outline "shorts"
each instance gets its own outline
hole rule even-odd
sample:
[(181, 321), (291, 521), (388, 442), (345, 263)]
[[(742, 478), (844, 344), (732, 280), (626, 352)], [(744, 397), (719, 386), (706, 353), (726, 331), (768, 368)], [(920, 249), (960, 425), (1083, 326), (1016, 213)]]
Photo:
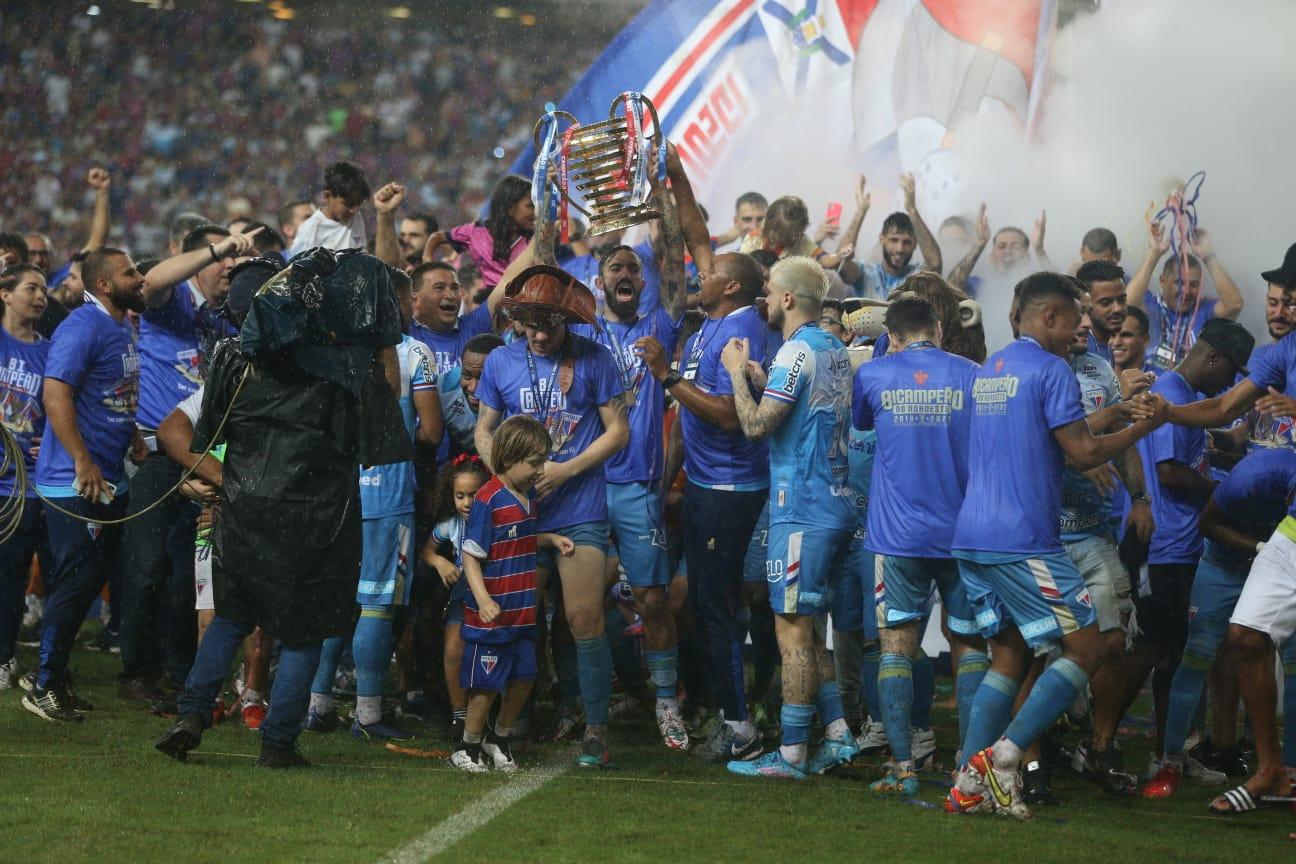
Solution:
[(1116, 545), (1109, 536), (1098, 535), (1065, 544), (1066, 551), (1080, 573), (1089, 590), (1099, 630), (1103, 632), (1118, 629), (1128, 632), (1134, 607), (1129, 576)]
[[(609, 526), (607, 521), (592, 521), (578, 524), (550, 532), (568, 538), (576, 546), (583, 546), (597, 548), (606, 556), (609, 549)], [(555, 572), (557, 568), (557, 551), (550, 547), (538, 546), (537, 553), (537, 568)]]
[(828, 612), (832, 604), (836, 585), (846, 571), (854, 530), (828, 528), (797, 523), (779, 523), (770, 526), (768, 537), (767, 564), (766, 569), (772, 611), (777, 614), (819, 615)]
[(743, 562), (743, 583), (757, 583), (766, 579), (767, 554), (769, 537), (769, 504), (767, 499), (751, 535)]
[(522, 637), (508, 642), (498, 643), (465, 642), (460, 673), (460, 686), (469, 690), (504, 692), (511, 681), (533, 681), (537, 675), (535, 641), (529, 637)]
[(363, 606), (401, 606), (408, 605), (412, 580), (410, 576), (410, 557), (414, 532), (414, 515), (410, 513), (362, 520), (362, 555), (361, 570), (355, 602)]
[(1027, 643), (1035, 649), (1056, 642), (1063, 637), (1095, 623), (1095, 616), (1088, 590), (1072, 561), (1064, 552), (1016, 558), (1009, 556), (971, 551), (955, 551), (959, 569), (969, 599), (976, 613), (976, 620), (981, 633), (988, 638), (997, 634), (1005, 625), (1016, 626)]
[(461, 575), (459, 579), (449, 587), (449, 594), (444, 613), (443, 620), (444, 625), (462, 625), (464, 616), (464, 602), (469, 592), (466, 576)]
[(1194, 563), (1148, 564), (1146, 586), (1142, 586), (1135, 602), (1138, 620), (1138, 640), (1169, 647), (1177, 651), (1184, 646), (1188, 633), (1188, 615), (1194, 576), (1198, 565)]
[(858, 528), (852, 540), (844, 569), (835, 591), (830, 610), (833, 629), (844, 632), (854, 632), (863, 631), (866, 639), (877, 639), (877, 625), (873, 605), (873, 564), (874, 554), (864, 547), (864, 528)]
[(1229, 622), (1268, 634), (1274, 644), (1283, 645), (1296, 631), (1296, 542), (1292, 539), (1296, 534), (1296, 520), (1288, 515), (1255, 558), (1245, 585)]
[(212, 584), (212, 558), (213, 550), (211, 545), (195, 548), (194, 563), (195, 611), (214, 611), (214, 592)]
[(924, 619), (930, 611), (929, 599), (933, 585), (940, 594), (948, 625), (952, 632), (963, 635), (977, 635), (980, 631), (973, 608), (959, 574), (958, 563), (951, 559), (907, 557), (874, 553), (874, 586), (878, 626), (889, 628)]
[(632, 588), (643, 588), (666, 585), (670, 581), (666, 532), (664, 528), (662, 504), (655, 483), (607, 483), (607, 503), (611, 532), (616, 544), (621, 565)]

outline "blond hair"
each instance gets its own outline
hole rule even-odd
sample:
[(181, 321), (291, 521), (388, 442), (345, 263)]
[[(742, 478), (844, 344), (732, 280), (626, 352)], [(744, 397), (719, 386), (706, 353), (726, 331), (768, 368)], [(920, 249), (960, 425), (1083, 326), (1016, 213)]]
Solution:
[(778, 287), (797, 297), (809, 301), (816, 307), (821, 307), (829, 288), (829, 280), (826, 271), (816, 260), (803, 256), (788, 256), (775, 263), (770, 270), (769, 280), (771, 284), (778, 282)]

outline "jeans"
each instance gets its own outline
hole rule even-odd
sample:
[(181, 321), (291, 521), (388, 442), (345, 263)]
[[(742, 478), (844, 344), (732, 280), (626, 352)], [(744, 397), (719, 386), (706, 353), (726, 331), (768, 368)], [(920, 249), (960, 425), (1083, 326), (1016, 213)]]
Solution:
[(737, 617), (741, 601), (744, 559), (752, 533), (768, 497), (766, 491), (719, 491), (687, 483), (684, 496), (684, 539), (688, 570), (690, 601), (705, 641), (705, 659), (711, 689), (727, 720), (740, 721), (747, 717), (742, 657), (743, 630)]
[[(291, 749), (295, 744), (309, 705), (310, 685), (320, 661), (321, 641), (284, 644), (270, 694), (269, 710), (260, 729), (263, 746), (279, 749)], [(217, 615), (207, 629), (185, 683), (184, 691), (176, 701), (180, 712), (198, 715), (206, 728), (210, 728), (216, 701), (232, 662), (243, 640), (254, 627)]]
[(43, 564), (49, 560), (48, 545), (43, 507), (39, 499), (27, 498), (19, 527), (9, 540), (0, 545), (0, 663), (4, 663), (13, 657), (18, 633), (21, 626), (25, 605), (25, 596), (29, 569), (33, 555), (39, 551)]
[[(46, 577), (47, 596), (41, 636), (38, 688), (44, 689), (64, 682), (69, 658), (76, 635), (94, 600), (107, 581), (111, 571), (119, 564), (123, 526), (91, 523), (63, 514), (52, 508), (46, 508), (47, 535), (52, 552), (52, 570)], [(128, 496), (120, 496), (107, 505), (87, 501), (78, 497), (52, 499), (52, 503), (78, 516), (111, 520), (122, 518), (127, 509)]]
[[(173, 682), (183, 681), (193, 661), (197, 638), (194, 587), (194, 547), (198, 506), (176, 494), (124, 526), (123, 581), (120, 640), (123, 669), (121, 678), (155, 679), (163, 670)], [(130, 481), (132, 512), (137, 512), (157, 501), (179, 478), (182, 470), (163, 453), (150, 454)]]

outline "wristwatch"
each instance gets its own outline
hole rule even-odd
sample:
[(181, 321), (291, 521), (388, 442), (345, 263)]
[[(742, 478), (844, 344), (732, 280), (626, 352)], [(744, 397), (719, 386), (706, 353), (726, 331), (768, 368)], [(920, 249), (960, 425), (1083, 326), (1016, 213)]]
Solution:
[(684, 380), (680, 372), (674, 369), (670, 369), (663, 380), (663, 388), (667, 390)]
[(1152, 506), (1152, 500), (1149, 494), (1145, 491), (1133, 496), (1132, 497), (1132, 503), (1142, 502), (1146, 504), (1150, 507)]

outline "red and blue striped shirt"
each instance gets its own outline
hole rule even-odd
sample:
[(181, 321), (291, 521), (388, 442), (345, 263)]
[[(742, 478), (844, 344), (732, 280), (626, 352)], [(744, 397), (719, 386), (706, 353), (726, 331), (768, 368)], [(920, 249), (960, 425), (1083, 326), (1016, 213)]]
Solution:
[(536, 618), (535, 596), (537, 536), (536, 526), (537, 512), (535, 503), (529, 497), (521, 502), (496, 476), (480, 488), (472, 505), (465, 529), (462, 551), (484, 561), (483, 576), (487, 591), (500, 608), (500, 615), (490, 623), (482, 623), (475, 596), (469, 590), (465, 603), (461, 635), (465, 641), (496, 644), (534, 635)]

